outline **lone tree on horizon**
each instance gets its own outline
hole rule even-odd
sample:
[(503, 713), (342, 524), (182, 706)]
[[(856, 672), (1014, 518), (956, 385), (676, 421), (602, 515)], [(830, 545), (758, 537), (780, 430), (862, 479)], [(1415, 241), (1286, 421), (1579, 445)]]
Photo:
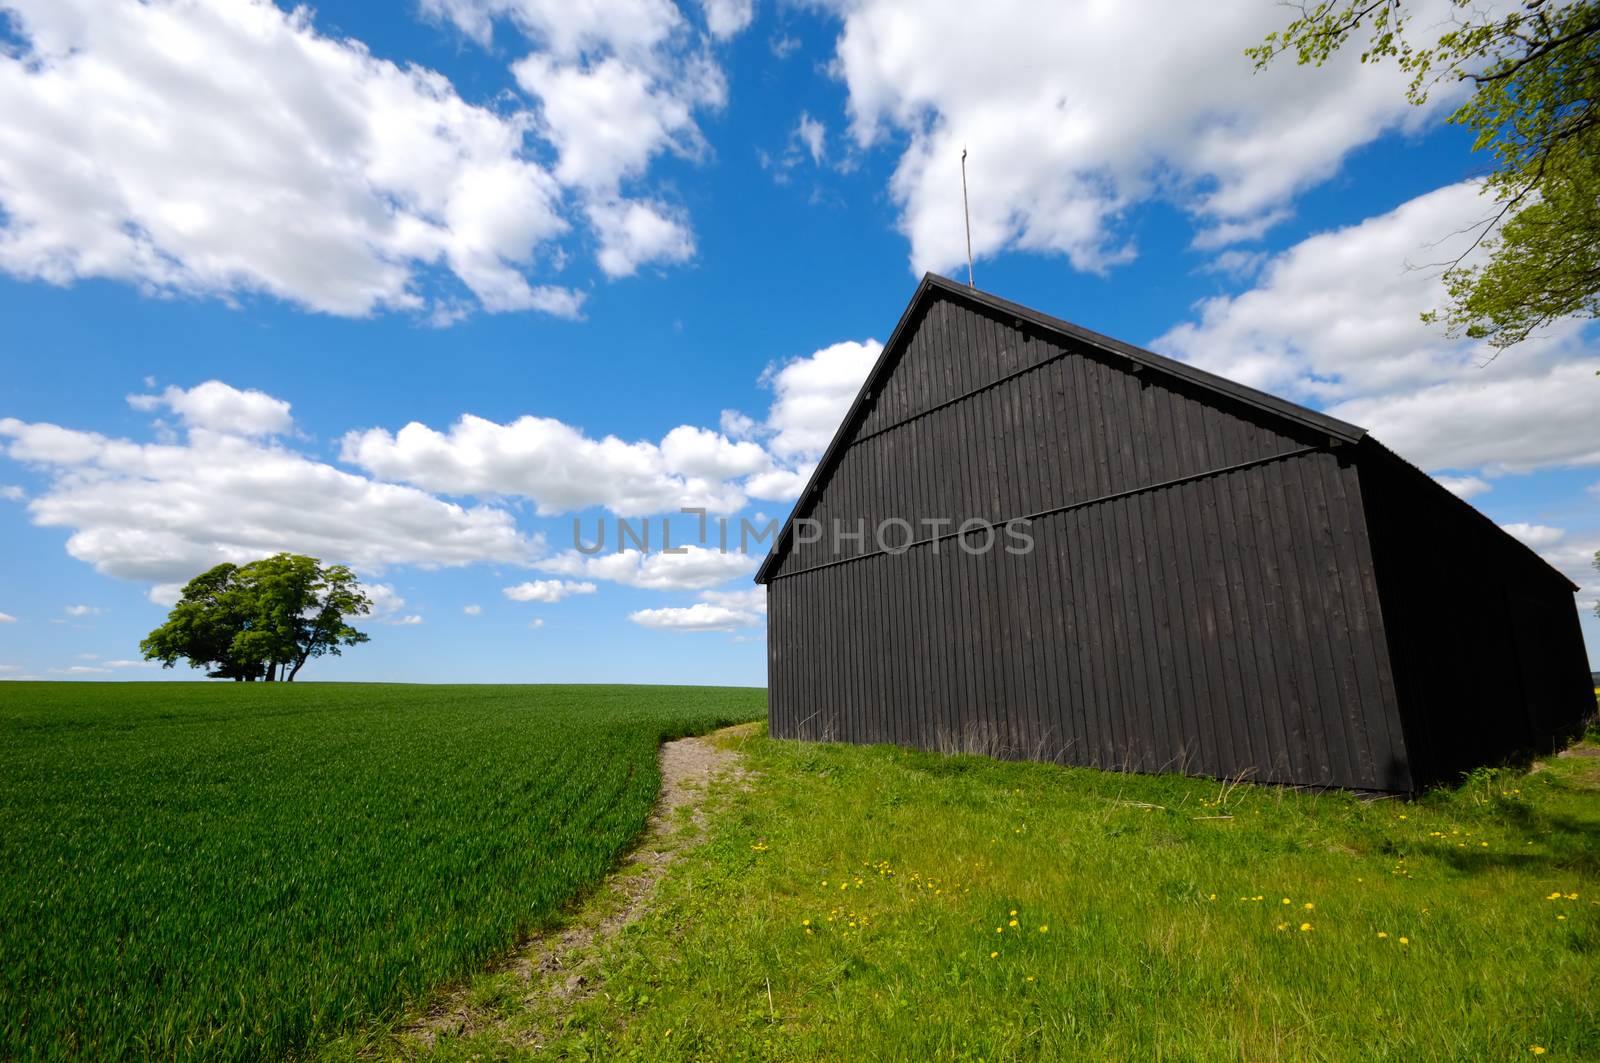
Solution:
[(243, 565), (222, 563), (189, 580), (165, 623), (140, 642), (144, 658), (158, 660), (168, 669), (183, 657), (192, 668), (205, 668), (209, 677), (248, 681), (293, 681), (307, 660), (369, 641), (369, 636), (348, 625), (345, 618), (370, 614), (372, 604), (347, 565), (324, 566), (315, 558), (286, 552)]

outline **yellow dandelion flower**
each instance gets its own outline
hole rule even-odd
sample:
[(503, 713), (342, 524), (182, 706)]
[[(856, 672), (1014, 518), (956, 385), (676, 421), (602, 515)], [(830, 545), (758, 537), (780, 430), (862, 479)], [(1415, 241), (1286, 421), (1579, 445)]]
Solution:
[(1217, 899), (1217, 894), (1213, 893), (1209, 895), (1209, 900), (1214, 901)]
[(1010, 919), (1008, 925), (1011, 927), (1017, 927), (1019, 922), (1015, 919)]
[(1279, 923), (1276, 928), (1277, 931), (1283, 931), (1288, 930), (1289, 924), (1285, 923)]
[(1004, 930), (1002, 927), (996, 927), (994, 931), (998, 934), (1003, 934)]
[(1039, 927), (1039, 931), (1042, 935), (1048, 933), (1049, 929), (1048, 924), (1044, 924)]
[(1547, 896), (1545, 900), (1549, 901), (1558, 900), (1563, 898), (1563, 895), (1559, 890)]
[(1574, 892), (1566, 895), (1566, 899), (1571, 900), (1579, 900), (1579, 893)]
[(1314, 910), (1314, 904), (1310, 902), (1306, 902), (1303, 906), (1305, 910)]
[(1014, 917), (1018, 915), (1018, 910), (1013, 909), (1008, 912), (1010, 916)]
[(670, 1037), (672, 1032), (672, 1028), (667, 1028), (664, 1033), (663, 1036), (664, 1039)]
[(1381, 939), (1387, 939), (1389, 935), (1384, 931), (1377, 932), (1377, 937)]
[(802, 925), (810, 927), (811, 923), (811, 919), (804, 919)]
[(1546, 1049), (1539, 1045), (1535, 1044), (1529, 1046), (1531, 1054), (1540, 1055), (1545, 1054)]
[(1028, 975), (1025, 980), (1030, 983), (1035, 981), (1035, 976)]
[(1409, 938), (1402, 935), (1398, 940), (1401, 945), (1409, 945)]
[(999, 955), (998, 951), (993, 951), (990, 954), (990, 959), (997, 958)]
[(1310, 932), (1314, 929), (1312, 924), (1308, 922), (1300, 924), (1300, 932)]
[(1567, 917), (1564, 915), (1559, 915), (1558, 914), (1557, 919), (1562, 921), (1566, 920)]

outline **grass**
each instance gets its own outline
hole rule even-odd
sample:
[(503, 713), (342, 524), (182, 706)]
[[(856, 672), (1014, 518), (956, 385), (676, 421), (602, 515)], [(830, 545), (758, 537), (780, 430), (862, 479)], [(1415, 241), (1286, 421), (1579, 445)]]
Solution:
[(462, 976), (556, 916), (561, 907), (604, 875), (638, 833), (657, 794), (657, 742), (764, 714), (764, 690), (678, 687), (442, 687), (334, 685), (10, 684), (0, 690), (0, 1058), (254, 1058), (283, 1055), (396, 1017), (431, 987)]
[[(1551, 758), (1532, 771), (1482, 772), (1460, 787), (1410, 802), (1222, 784), (1176, 777), (1140, 777), (875, 748), (794, 744), (756, 738), (743, 745), (753, 780), (712, 795), (704, 834), (669, 870), (647, 915), (560, 973), (583, 972), (593, 990), (571, 1002), (490, 974), (471, 987), (483, 1010), (476, 1032), (436, 1044), (440, 1059), (517, 1057), (540, 1045), (551, 1057), (585, 1059), (1347, 1059), (1453, 1059), (1600, 1058), (1600, 757)], [(417, 1044), (395, 1040), (389, 1055), (422, 1055)]]

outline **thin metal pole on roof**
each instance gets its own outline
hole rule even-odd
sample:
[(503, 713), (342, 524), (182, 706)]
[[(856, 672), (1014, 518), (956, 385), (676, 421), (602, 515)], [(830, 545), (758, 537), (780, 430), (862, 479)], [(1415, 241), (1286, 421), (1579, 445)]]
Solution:
[(975, 288), (971, 240), (970, 215), (968, 200), (966, 170), (965, 164), (967, 156), (967, 149), (964, 144), (961, 159), (961, 164), (963, 195), (963, 206), (966, 234), (966, 244), (969, 272), (969, 287)]

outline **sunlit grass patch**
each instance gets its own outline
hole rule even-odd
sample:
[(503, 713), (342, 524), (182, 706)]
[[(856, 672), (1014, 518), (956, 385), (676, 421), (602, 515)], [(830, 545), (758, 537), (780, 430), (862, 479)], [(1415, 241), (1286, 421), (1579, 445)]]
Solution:
[(1600, 771), (1594, 758), (1551, 759), (1531, 774), (1483, 772), (1459, 788), (1410, 802), (1067, 769), (874, 748), (806, 745), (758, 739), (746, 743), (751, 790), (716, 796), (705, 842), (671, 868), (649, 913), (606, 949), (598, 964), (599, 991), (559, 1010), (533, 1006), (501, 1027), (440, 1049), (464, 1057), (533, 1030), (550, 1050), (600, 1058), (851, 1058), (1512, 1059), (1542, 1047), (1552, 1059), (1600, 1055), (1596, 974), (1600, 969)]

